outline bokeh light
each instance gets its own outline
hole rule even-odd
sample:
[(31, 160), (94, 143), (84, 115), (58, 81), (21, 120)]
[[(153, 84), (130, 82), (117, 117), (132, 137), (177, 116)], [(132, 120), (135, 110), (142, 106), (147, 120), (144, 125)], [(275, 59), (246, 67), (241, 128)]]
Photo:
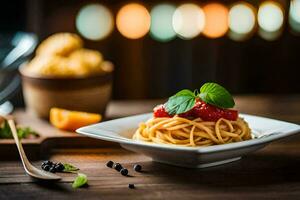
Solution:
[(147, 9), (142, 5), (135, 3), (131, 3), (122, 7), (119, 11), (116, 18), (116, 25), (120, 33), (124, 36), (130, 39), (137, 39), (143, 37), (149, 31), (150, 27), (151, 18), (149, 13)]
[(172, 25), (172, 18), (175, 11), (176, 7), (170, 4), (160, 4), (155, 6), (154, 6), (151, 11), (151, 22), (150, 33), (152, 37), (160, 41), (169, 41), (175, 37), (176, 35)]
[(258, 23), (261, 29), (262, 29), (267, 32), (273, 32), (277, 31), (281, 28), (283, 24), (284, 16), (282, 8), (277, 2), (270, 1), (266, 1), (260, 5), (258, 12)]
[(200, 33), (203, 29), (205, 24), (205, 16), (203, 10), (198, 6), (194, 4), (183, 4), (176, 9), (173, 16), (173, 27), (176, 33), (181, 37), (185, 39), (190, 39), (195, 37), (200, 34)]
[(203, 34), (208, 37), (211, 38), (217, 38), (222, 36), (227, 32), (228, 28), (228, 9), (224, 5), (217, 3), (209, 3), (203, 7), (203, 9), (205, 16), (205, 25), (203, 30)]
[(300, 0), (292, 0), (290, 4), (289, 18), (289, 22), (291, 27), (294, 32), (299, 33), (300, 33)]
[(239, 41), (244, 40), (250, 37), (250, 36), (253, 32), (256, 24), (256, 12), (253, 6), (247, 3), (241, 2), (239, 2), (231, 7), (229, 13), (228, 22), (229, 20), (229, 30), (230, 28), (229, 36), (231, 39)]
[(80, 9), (79, 13), (77, 14), (76, 21), (76, 27), (79, 33), (84, 37), (91, 40), (99, 40), (103, 39), (109, 35), (113, 29), (114, 23), (113, 16), (108, 8), (100, 4), (89, 4)]

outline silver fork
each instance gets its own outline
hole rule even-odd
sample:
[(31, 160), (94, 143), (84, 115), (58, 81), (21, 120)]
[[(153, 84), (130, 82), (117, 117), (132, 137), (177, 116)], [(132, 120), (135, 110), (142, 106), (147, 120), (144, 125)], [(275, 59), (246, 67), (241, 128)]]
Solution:
[(14, 139), (24, 168), (27, 174), (32, 177), (41, 180), (51, 180), (56, 181), (61, 179), (61, 177), (55, 174), (48, 172), (44, 171), (33, 166), (29, 161), (25, 153), (21, 143), (18, 137), (16, 127), (13, 119), (8, 118), (4, 117), (6, 119), (7, 119)]

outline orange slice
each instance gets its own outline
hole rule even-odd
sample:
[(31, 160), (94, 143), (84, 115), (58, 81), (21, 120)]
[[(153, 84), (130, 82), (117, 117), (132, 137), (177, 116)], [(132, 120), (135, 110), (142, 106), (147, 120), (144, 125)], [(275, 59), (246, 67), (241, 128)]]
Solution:
[(50, 120), (51, 124), (58, 128), (58, 129), (70, 131), (74, 131), (79, 128), (88, 125), (96, 123), (100, 121), (102, 117), (100, 114), (89, 113), (76, 111), (72, 111), (58, 108), (51, 108), (50, 113)]

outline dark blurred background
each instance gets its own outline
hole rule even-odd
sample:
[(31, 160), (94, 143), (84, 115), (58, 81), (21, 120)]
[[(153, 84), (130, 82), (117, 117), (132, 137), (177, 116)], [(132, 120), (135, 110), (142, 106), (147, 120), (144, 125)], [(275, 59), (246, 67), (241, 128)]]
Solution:
[[(238, 41), (231, 38), (227, 34), (217, 38), (209, 38), (202, 35), (186, 40), (176, 37), (170, 41), (162, 42), (155, 39), (149, 34), (134, 40), (124, 37), (115, 26), (110, 34), (104, 39), (97, 41), (85, 39), (85, 46), (102, 52), (105, 58), (113, 62), (116, 68), (114, 76), (114, 91), (113, 98), (118, 99), (155, 98), (167, 97), (183, 88), (197, 89), (206, 81), (215, 81), (225, 86), (234, 94), (264, 93), (277, 94), (300, 93), (299, 75), (300, 71), (300, 37), (290, 24), (289, 19), (290, 1), (282, 0), (280, 1), (272, 1), (280, 4), (284, 16), (284, 20), (277, 37), (270, 39), (264, 39), (259, 33), (257, 23), (253, 32), (247, 39)], [(132, 1), (110, 0), (26, 0), (10, 0), (1, 3), (0, 12), (0, 32), (25, 31), (36, 33), (40, 41), (55, 32), (74, 32), (79, 34), (76, 24), (76, 17), (81, 8), (87, 5), (96, 3), (106, 6), (112, 13), (115, 18), (120, 8)], [(192, 3), (202, 6), (213, 2), (221, 3), (228, 8), (239, 1), (196, 1)], [(155, 6), (166, 1), (150, 0), (152, 1), (134, 1), (145, 6), (150, 11)], [(243, 1), (247, 2), (257, 10), (262, 1)], [(191, 1), (176, 1), (167, 1), (177, 6)]]

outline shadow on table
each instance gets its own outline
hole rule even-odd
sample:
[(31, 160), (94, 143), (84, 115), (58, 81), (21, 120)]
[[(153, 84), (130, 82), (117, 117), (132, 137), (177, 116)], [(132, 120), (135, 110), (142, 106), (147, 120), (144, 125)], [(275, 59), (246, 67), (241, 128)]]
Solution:
[(35, 183), (37, 186), (49, 191), (60, 191), (64, 193), (66, 193), (71, 192), (71, 187), (66, 185), (67, 184), (61, 184), (61, 182), (49, 181), (35, 180)]
[(276, 155), (268, 155), (252, 154), (254, 155), (245, 156), (242, 160), (219, 166), (202, 169), (181, 168), (154, 162), (147, 162), (143, 163), (146, 169), (152, 169), (145, 171), (147, 175), (165, 177), (169, 183), (180, 184), (184, 185), (189, 184), (203, 185), (207, 186), (222, 187), (234, 187), (257, 186), (261, 185), (262, 186), (271, 185), (288, 182), (299, 182), (300, 178), (299, 168), (300, 164), (300, 156)]

